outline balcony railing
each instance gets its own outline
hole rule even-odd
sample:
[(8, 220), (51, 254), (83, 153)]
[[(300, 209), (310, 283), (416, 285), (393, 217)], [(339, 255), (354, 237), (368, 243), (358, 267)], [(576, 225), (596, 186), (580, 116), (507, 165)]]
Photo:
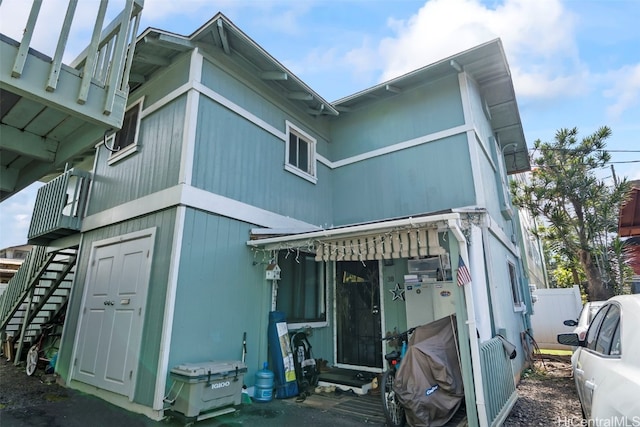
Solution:
[(81, 227), (87, 200), (90, 180), (90, 174), (84, 171), (71, 169), (56, 178), (38, 190), (28, 235), (29, 244), (41, 245), (45, 246), (55, 239), (78, 233)]
[(492, 427), (502, 425), (505, 419), (508, 415), (517, 397), (511, 363), (506, 354), (502, 342), (499, 338), (495, 337), (480, 344), (480, 355), (486, 411), (488, 421)]
[[(93, 83), (108, 89), (103, 106), (103, 114), (110, 116), (116, 95), (123, 95), (119, 92), (124, 92), (126, 97), (129, 73), (133, 57), (133, 49), (128, 53), (128, 47), (134, 44), (144, 0), (126, 0), (123, 11), (102, 31), (109, 0), (101, 0), (99, 6), (90, 44), (70, 66), (81, 72), (82, 80), (76, 98), (77, 104), (86, 104), (90, 87)], [(69, 0), (65, 16), (60, 31), (54, 56), (50, 61), (50, 67), (45, 88), (48, 93), (56, 90), (63, 66), (63, 59), (78, 0)], [(34, 0), (11, 73), (11, 78), (18, 79), (22, 76), (42, 4), (42, 0)]]

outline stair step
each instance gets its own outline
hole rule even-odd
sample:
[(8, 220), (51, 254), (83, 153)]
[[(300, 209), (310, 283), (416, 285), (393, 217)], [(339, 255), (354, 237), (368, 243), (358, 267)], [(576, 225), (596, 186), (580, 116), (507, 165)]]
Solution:
[[(36, 263), (30, 266), (38, 274), (37, 278), (24, 276), (22, 280), (29, 281), (18, 285), (10, 290), (14, 302), (5, 313), (0, 313), (5, 318), (0, 320), (4, 325), (4, 331), (15, 337), (23, 336), (15, 342), (21, 341), (29, 346), (41, 334), (43, 325), (51, 321), (53, 317), (59, 314), (68, 301), (75, 276), (75, 263), (77, 259), (77, 249), (69, 249), (54, 253), (45, 254), (42, 247), (36, 247), (32, 253), (32, 261)], [(29, 313), (29, 324), (24, 325), (27, 313)], [(29, 301), (29, 294), (33, 295)]]

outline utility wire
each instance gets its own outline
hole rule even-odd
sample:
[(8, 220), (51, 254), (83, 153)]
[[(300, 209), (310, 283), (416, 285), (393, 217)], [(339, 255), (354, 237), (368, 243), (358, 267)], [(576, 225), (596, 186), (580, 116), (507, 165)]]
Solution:
[(632, 160), (628, 161), (616, 161), (606, 162), (609, 164), (614, 164), (631, 163), (640, 163), (640, 160)]
[[(640, 150), (614, 150), (604, 149), (600, 149), (598, 150), (594, 150), (592, 151), (611, 152), (621, 152), (636, 153), (640, 153)], [(550, 148), (548, 147), (544, 149), (550, 151), (572, 151), (575, 149), (571, 148)], [(536, 151), (536, 148), (531, 148), (527, 151)]]

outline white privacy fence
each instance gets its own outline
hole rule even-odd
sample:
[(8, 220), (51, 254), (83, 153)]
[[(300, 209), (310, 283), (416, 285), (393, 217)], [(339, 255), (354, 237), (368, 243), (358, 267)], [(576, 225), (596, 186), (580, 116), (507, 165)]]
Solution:
[(578, 285), (571, 288), (539, 289), (534, 292), (537, 297), (534, 314), (531, 316), (531, 320), (534, 337), (538, 345), (542, 349), (558, 349), (569, 350), (572, 348), (557, 343), (557, 335), (561, 333), (567, 333), (572, 332), (574, 328), (563, 325), (563, 321), (570, 319), (577, 320), (582, 308), (582, 303)]

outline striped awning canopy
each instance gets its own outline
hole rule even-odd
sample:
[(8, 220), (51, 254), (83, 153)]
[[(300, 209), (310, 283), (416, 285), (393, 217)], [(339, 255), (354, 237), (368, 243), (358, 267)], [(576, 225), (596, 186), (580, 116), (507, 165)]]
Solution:
[(334, 229), (303, 231), (296, 234), (293, 230), (253, 229), (251, 233), (251, 239), (247, 244), (258, 249), (274, 251), (279, 250), (287, 250), (314, 253), (316, 261), (352, 261), (383, 260), (435, 256), (447, 253), (446, 242), (447, 232), (452, 224), (457, 224), (459, 214), (449, 213), (428, 215), (415, 218), (407, 218), (333, 228)]
[(316, 252), (316, 261), (352, 261), (375, 260), (407, 258), (440, 255), (447, 252), (440, 245), (437, 228), (430, 227), (415, 228), (405, 230), (363, 235), (344, 239), (338, 239), (318, 240), (314, 245)]

